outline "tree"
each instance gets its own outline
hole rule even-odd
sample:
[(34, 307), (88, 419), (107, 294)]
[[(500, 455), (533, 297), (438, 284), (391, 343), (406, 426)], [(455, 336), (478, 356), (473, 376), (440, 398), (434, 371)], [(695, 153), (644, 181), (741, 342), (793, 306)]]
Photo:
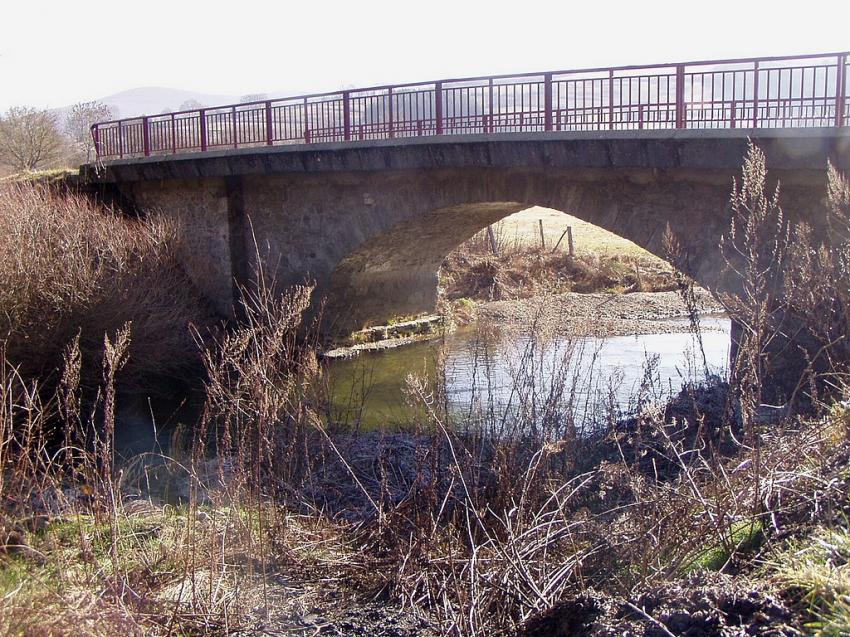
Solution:
[(51, 112), (30, 107), (11, 107), (0, 119), (0, 162), (18, 171), (30, 171), (45, 167), (61, 158), (65, 146), (65, 141), (59, 129), (56, 116)]
[(74, 155), (81, 160), (90, 160), (93, 143), (90, 130), (91, 125), (97, 122), (115, 119), (117, 112), (113, 107), (98, 101), (79, 102), (72, 106), (65, 118), (63, 129), (65, 133), (70, 139), (74, 149)]
[(268, 99), (268, 94), (264, 93), (255, 93), (251, 94), (247, 94), (243, 95), (239, 98), (239, 103), (249, 103), (265, 101)]
[(190, 111), (203, 109), (206, 106), (197, 100), (193, 99), (190, 99), (185, 101), (179, 106), (178, 111)]

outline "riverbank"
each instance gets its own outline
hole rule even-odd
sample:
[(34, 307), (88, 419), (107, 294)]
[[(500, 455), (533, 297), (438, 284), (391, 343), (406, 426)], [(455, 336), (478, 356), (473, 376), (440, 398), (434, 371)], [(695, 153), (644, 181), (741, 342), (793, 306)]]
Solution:
[[(599, 337), (686, 332), (691, 330), (690, 324), (681, 320), (690, 314), (678, 292), (594, 293), (564, 292), (545, 296), (503, 301), (492, 301), (481, 304), (477, 310), (479, 318), (498, 325), (503, 329), (528, 330), (536, 326), (561, 336), (594, 336)], [(695, 288), (696, 308), (701, 315), (712, 315), (722, 313), (724, 308), (703, 288)]]

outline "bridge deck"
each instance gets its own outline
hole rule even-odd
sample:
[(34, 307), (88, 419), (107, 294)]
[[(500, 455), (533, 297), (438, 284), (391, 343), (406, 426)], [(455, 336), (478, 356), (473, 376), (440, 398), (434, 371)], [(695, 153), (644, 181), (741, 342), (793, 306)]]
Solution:
[(753, 140), (768, 154), (770, 170), (812, 171), (821, 177), (828, 157), (840, 170), (850, 170), (850, 126), (798, 129), (771, 129), (557, 132), (451, 136), (253, 147), (163, 156), (140, 156), (95, 163), (82, 167), (83, 179), (93, 183), (103, 183), (269, 174), (295, 174), (403, 170), (433, 170), (491, 168), (531, 169), (538, 168), (570, 170), (583, 169), (689, 170), (730, 172), (738, 170), (749, 139)]
[(847, 52), (803, 56), (704, 61), (643, 66), (629, 66), (456, 79), (356, 89), (131, 118), (94, 124), (91, 131), (99, 160), (200, 153), (265, 146), (515, 133), (694, 130), (846, 127), (850, 122), (850, 69)]

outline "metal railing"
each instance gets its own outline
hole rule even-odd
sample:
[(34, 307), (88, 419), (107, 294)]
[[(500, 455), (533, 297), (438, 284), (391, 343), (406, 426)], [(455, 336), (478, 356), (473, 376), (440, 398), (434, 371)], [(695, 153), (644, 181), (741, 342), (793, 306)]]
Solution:
[(123, 119), (94, 124), (91, 129), (98, 159), (163, 155), (233, 148), (430, 136), (522, 132), (666, 129), (699, 129), (841, 127), (850, 123), (850, 67), (847, 52), (800, 56), (694, 62), (644, 66), (629, 66), (466, 78), (348, 90)]

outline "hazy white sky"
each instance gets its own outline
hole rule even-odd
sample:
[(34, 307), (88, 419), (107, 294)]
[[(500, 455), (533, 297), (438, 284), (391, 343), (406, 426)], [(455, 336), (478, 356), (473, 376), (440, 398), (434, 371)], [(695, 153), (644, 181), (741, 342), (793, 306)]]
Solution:
[(97, 0), (72, 1), (6, 0), (0, 14), (0, 111), (11, 105), (60, 106), (141, 86), (159, 86), (233, 95), (285, 91), (293, 94), (367, 85), (499, 73), (716, 58), (830, 52), (850, 49), (850, 0), (811, 0), (790, 3), (779, 0), (634, 0), (630, 2), (573, 0), (491, 0), (349, 1), (323, 0), (291, 1)]

